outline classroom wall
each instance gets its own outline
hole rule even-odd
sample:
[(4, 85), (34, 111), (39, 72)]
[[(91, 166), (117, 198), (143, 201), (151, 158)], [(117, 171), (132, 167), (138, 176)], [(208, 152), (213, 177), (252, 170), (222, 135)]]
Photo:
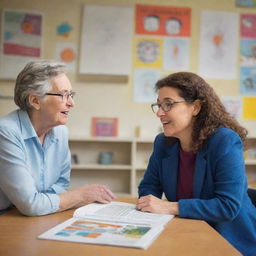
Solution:
[[(194, 72), (198, 72), (199, 53), (200, 21), (200, 10), (209, 10), (228, 11), (238, 13), (256, 13), (256, 9), (250, 8), (237, 8), (235, 5), (235, 0), (212, 0), (210, 1), (200, 0), (106, 0), (34, 0), (0, 0), (0, 9), (6, 8), (37, 11), (44, 15), (43, 34), (43, 58), (50, 59), (54, 58), (57, 43), (76, 43), (79, 50), (81, 22), (83, 4), (96, 4), (135, 7), (136, 3), (145, 4), (192, 7), (192, 17), (190, 45), (190, 71)], [(128, 78), (128, 82), (123, 82), (110, 80), (94, 81), (90, 81), (77, 73), (69, 74), (73, 86), (73, 90), (77, 92), (75, 101), (76, 105), (70, 115), (68, 126), (70, 130), (70, 136), (90, 136), (91, 117), (95, 116), (104, 117), (119, 117), (119, 136), (134, 136), (135, 126), (141, 126), (141, 137), (153, 137), (159, 130), (160, 124), (158, 120), (151, 111), (150, 104), (140, 103), (134, 103), (133, 98), (132, 73)], [(207, 81), (215, 90), (219, 96), (235, 96), (239, 95), (239, 80), (219, 80), (207, 79)], [(56, 27), (65, 20), (74, 28), (68, 38), (64, 38), (56, 35)], [(4, 115), (16, 108), (12, 99), (0, 99), (0, 116)], [(0, 93), (6, 95), (13, 95), (14, 81), (0, 80)], [(242, 120), (241, 123), (248, 129), (251, 136), (256, 136), (256, 121), (248, 121)], [(239, 75), (239, 59), (237, 62), (237, 71)]]

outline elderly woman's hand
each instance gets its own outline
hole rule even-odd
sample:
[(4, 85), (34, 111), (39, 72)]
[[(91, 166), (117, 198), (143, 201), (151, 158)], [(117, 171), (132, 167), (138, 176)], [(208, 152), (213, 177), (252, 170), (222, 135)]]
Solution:
[(152, 195), (148, 195), (142, 197), (137, 200), (136, 208), (139, 210), (146, 212), (158, 213), (163, 214), (170, 214), (177, 215), (179, 214), (178, 207), (178, 203), (176, 202), (171, 202), (162, 200)]
[(93, 185), (88, 185), (78, 188), (78, 190), (81, 194), (82, 198), (82, 200), (84, 203), (93, 202), (108, 203), (117, 197), (106, 187), (107, 186), (96, 184), (91, 184)]
[(75, 207), (79, 207), (85, 204), (93, 202), (108, 203), (117, 197), (106, 187), (107, 186), (97, 184), (94, 184), (90, 185), (86, 185), (70, 191), (60, 194), (59, 193), (60, 200), (60, 204), (59, 211), (61, 211)]

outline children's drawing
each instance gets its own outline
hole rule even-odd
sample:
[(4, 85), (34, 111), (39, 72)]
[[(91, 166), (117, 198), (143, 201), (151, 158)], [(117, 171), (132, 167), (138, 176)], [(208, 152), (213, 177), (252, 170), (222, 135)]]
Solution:
[(3, 50), (3, 54), (7, 55), (11, 55), (33, 57), (41, 57), (41, 44), (42, 22), (42, 16), (39, 14), (27, 13), (8, 10), (4, 12), (4, 37)]
[(154, 88), (155, 84), (160, 78), (160, 72), (159, 70), (149, 69), (136, 69), (134, 72), (134, 101), (136, 102), (143, 103), (147, 103), (147, 102), (151, 103), (155, 101), (156, 99), (156, 93)]
[(169, 70), (188, 70), (189, 68), (189, 39), (183, 38), (166, 38), (164, 41), (164, 49), (163, 53), (164, 65), (164, 69)]
[(58, 35), (62, 36), (66, 38), (69, 37), (72, 30), (71, 24), (70, 26), (67, 22), (64, 22), (59, 25), (57, 27), (56, 31), (57, 35)]
[(241, 65), (244, 66), (255, 66), (256, 64), (256, 39), (249, 39), (245, 40), (241, 40), (240, 49)]
[(139, 67), (156, 68), (160, 68), (162, 64), (162, 55), (163, 39), (155, 38), (137, 38), (136, 42), (135, 57), (135, 66)]
[(144, 29), (149, 32), (154, 32), (159, 30), (160, 24), (160, 20), (159, 16), (153, 15), (148, 15), (150, 16), (145, 16), (143, 20)]
[(236, 0), (236, 6), (247, 7), (254, 7), (255, 9), (256, 5), (256, 1), (254, 0)]
[(234, 13), (221, 12), (209, 11), (202, 11), (201, 16), (201, 26), (200, 47), (199, 72), (202, 76), (206, 78), (227, 79), (235, 79), (237, 75), (237, 55), (238, 37), (237, 33), (238, 29), (238, 15)]
[(191, 8), (185, 7), (156, 6), (152, 5), (145, 5), (138, 4), (136, 7), (136, 33), (138, 34), (151, 35), (166, 36), (185, 37), (190, 37), (191, 13)]
[(126, 76), (130, 74), (131, 64), (131, 53), (132, 31), (133, 9), (130, 7), (123, 7), (107, 5), (93, 5), (86, 4), (83, 11), (81, 37), (81, 43), (79, 57), (80, 55), (80, 61), (79, 70), (81, 74), (108, 75), (119, 75)]
[(242, 14), (240, 20), (240, 25), (241, 37), (244, 38), (255, 38), (256, 36), (256, 15), (254, 14)]
[(77, 55), (77, 46), (71, 43), (60, 43), (56, 45), (56, 59), (62, 62), (64, 62), (67, 66), (68, 73), (69, 72), (75, 72), (76, 67)]
[(170, 18), (166, 21), (165, 25), (166, 33), (170, 35), (176, 35), (180, 34), (182, 27), (182, 23), (180, 19), (176, 18), (172, 18), (174, 17)]
[(254, 67), (241, 67), (240, 70), (240, 92), (243, 94), (252, 94), (256, 95), (256, 68)]
[(241, 119), (242, 113), (242, 101), (241, 97), (229, 96), (225, 96), (227, 97), (221, 97), (221, 100), (227, 111), (232, 116), (238, 120)]
[(42, 28), (43, 18), (42, 14), (34, 12), (27, 12), (8, 9), (2, 11), (2, 32), (1, 36), (2, 40), (0, 47), (1, 51), (0, 58), (0, 77), (7, 79), (15, 79), (17, 75), (20, 71), (29, 61), (33, 61), (37, 60), (41, 57), (42, 53), (41, 45), (42, 43)]

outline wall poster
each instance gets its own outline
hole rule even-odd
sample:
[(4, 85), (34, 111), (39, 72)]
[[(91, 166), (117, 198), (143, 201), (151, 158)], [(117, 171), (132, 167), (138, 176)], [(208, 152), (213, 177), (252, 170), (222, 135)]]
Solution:
[(81, 40), (80, 61), (79, 73), (84, 74), (91, 74), (114, 75), (129, 75), (131, 67), (131, 56), (132, 24), (133, 13), (132, 8), (124, 7), (93, 5), (85, 5), (84, 8), (82, 22)]
[(189, 42), (191, 26), (191, 8), (184, 7), (159, 6), (136, 4), (135, 29), (136, 36), (134, 42), (134, 49), (133, 53), (134, 65), (134, 101), (142, 103), (152, 102), (156, 100), (156, 95), (154, 89), (154, 83), (161, 77), (161, 73), (168, 71), (174, 71), (189, 70)]
[(29, 11), (27, 12), (8, 9), (4, 9), (2, 13), (2, 32), (1, 39), (0, 70), (0, 78), (5, 79), (15, 79), (27, 62), (39, 59), (42, 55), (42, 26), (43, 18), (42, 14)]
[(200, 42), (199, 69), (199, 73), (202, 77), (206, 78), (217, 79), (237, 79), (237, 60), (238, 38), (239, 23), (238, 22), (238, 15), (235, 13), (224, 12), (210, 11), (201, 11), (201, 29)]

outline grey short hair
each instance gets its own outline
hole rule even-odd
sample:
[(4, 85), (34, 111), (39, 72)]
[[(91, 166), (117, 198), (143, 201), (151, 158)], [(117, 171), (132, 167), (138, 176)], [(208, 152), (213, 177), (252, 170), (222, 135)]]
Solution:
[(46, 60), (40, 60), (38, 61), (29, 62), (24, 68), (18, 75), (16, 80), (14, 92), (14, 100), (16, 105), (20, 107), (20, 109), (27, 111), (31, 108), (28, 98), (30, 94), (34, 94), (40, 97), (44, 96), (48, 92), (52, 89), (51, 79), (59, 74), (66, 73), (66, 66), (64, 63)]

